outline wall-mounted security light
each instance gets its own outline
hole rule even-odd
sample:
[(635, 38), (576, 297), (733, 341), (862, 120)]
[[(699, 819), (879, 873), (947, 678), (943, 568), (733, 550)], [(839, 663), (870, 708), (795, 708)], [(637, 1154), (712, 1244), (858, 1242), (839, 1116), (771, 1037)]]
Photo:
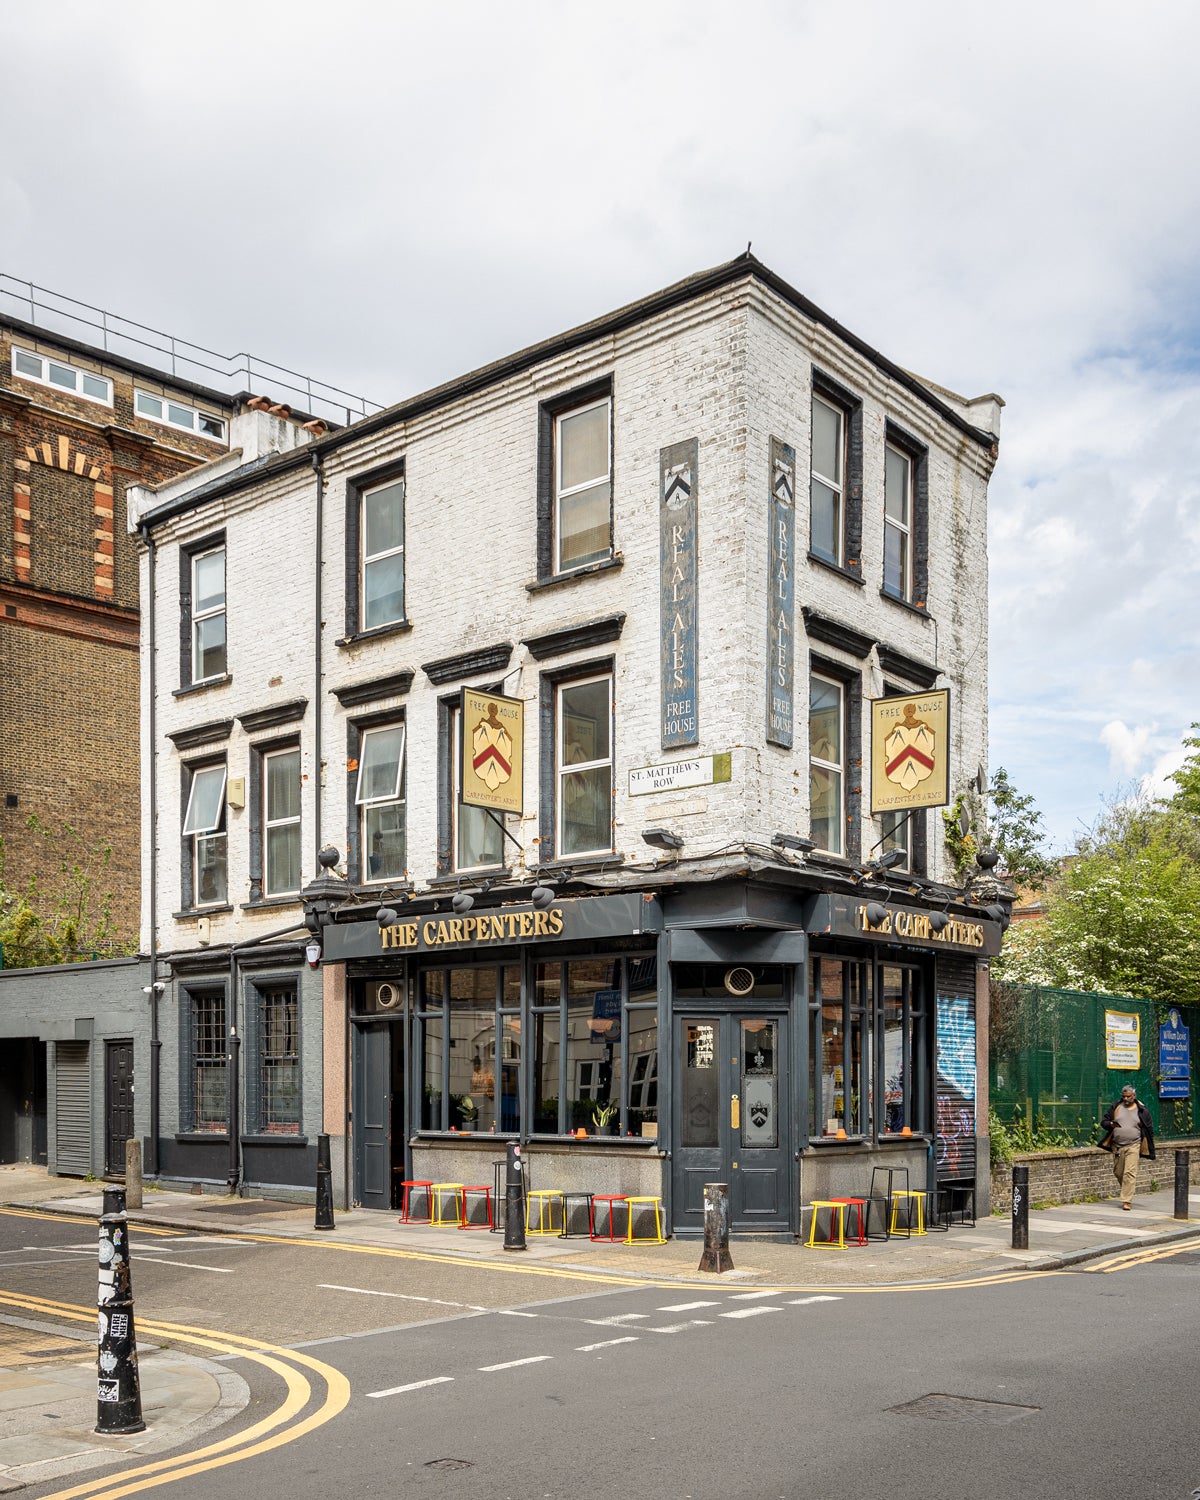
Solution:
[(668, 851), (675, 851), (681, 849), (684, 845), (684, 839), (678, 834), (668, 829), (655, 827), (642, 830), (641, 836), (648, 845)]
[(795, 835), (780, 832), (773, 835), (771, 842), (773, 847), (795, 851), (801, 853), (806, 853), (814, 849), (816, 845), (814, 840)]
[(162, 994), (167, 986), (163, 981), (159, 980), (142, 988), (142, 992), (147, 995), (156, 994)]

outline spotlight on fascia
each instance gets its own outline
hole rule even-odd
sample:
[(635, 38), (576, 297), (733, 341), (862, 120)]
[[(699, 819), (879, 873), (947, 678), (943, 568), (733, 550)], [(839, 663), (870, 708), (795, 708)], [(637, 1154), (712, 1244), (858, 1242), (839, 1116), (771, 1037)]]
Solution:
[(879, 926), (887, 917), (887, 907), (878, 902), (867, 903), (865, 914), (872, 926)]
[(1005, 907), (999, 903), (988, 904), (983, 910), (986, 916), (995, 922), (1005, 924), (1008, 914)]
[(462, 916), (469, 912), (475, 904), (475, 894), (470, 891), (461, 891), (454, 894), (451, 901), (452, 909), (456, 915)]
[(379, 908), (377, 915), (377, 922), (380, 929), (385, 929), (396, 924), (399, 920), (397, 910), (386, 906)]
[(896, 848), (888, 851), (870, 864), (870, 868), (879, 871), (887, 870), (905, 862), (907, 858), (906, 851)]
[(929, 927), (934, 933), (939, 934), (943, 931), (949, 923), (950, 919), (948, 912), (942, 911), (935, 911), (930, 914), (928, 920)]
[(682, 836), (668, 829), (655, 827), (642, 830), (641, 836), (648, 845), (669, 851), (679, 850), (685, 845)]
[(533, 888), (531, 896), (532, 905), (537, 910), (543, 910), (549, 907), (557, 897), (553, 888), (545, 885), (538, 885)]
[(166, 987), (165, 983), (160, 980), (142, 988), (142, 992), (147, 995), (156, 994), (162, 994)]
[(795, 835), (780, 832), (773, 835), (771, 843), (773, 847), (795, 851), (801, 853), (807, 853), (816, 847), (814, 840)]

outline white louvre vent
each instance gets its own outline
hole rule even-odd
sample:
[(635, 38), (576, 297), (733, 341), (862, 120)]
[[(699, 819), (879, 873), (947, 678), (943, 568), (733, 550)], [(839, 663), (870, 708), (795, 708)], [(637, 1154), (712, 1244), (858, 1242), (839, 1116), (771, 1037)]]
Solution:
[(744, 996), (750, 994), (754, 988), (755, 982), (755, 976), (751, 970), (743, 966), (736, 966), (727, 971), (724, 978), (724, 984), (727, 991), (731, 994), (737, 996)]
[(394, 1008), (400, 1003), (401, 995), (399, 988), (394, 984), (387, 982), (381, 982), (378, 986), (376, 993), (376, 1002), (379, 1009), (388, 1010)]

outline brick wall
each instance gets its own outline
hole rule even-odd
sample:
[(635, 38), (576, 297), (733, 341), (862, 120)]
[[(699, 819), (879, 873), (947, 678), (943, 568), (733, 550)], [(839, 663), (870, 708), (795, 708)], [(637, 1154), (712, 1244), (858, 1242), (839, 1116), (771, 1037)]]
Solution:
[[(1057, 1152), (1020, 1154), (1013, 1161), (1029, 1166), (1029, 1198), (1031, 1204), (1079, 1202), (1117, 1196), (1111, 1154), (1091, 1145)], [(1200, 1142), (1183, 1140), (1156, 1141), (1157, 1157), (1153, 1162), (1142, 1160), (1139, 1174), (1139, 1191), (1149, 1191), (1152, 1179), (1157, 1179), (1160, 1188), (1170, 1188), (1174, 1181), (1174, 1152), (1177, 1147), (1190, 1150), (1190, 1183), (1200, 1184)], [(992, 1166), (991, 1177), (992, 1210), (1001, 1213), (1011, 1213), (1012, 1191), (1012, 1162)]]

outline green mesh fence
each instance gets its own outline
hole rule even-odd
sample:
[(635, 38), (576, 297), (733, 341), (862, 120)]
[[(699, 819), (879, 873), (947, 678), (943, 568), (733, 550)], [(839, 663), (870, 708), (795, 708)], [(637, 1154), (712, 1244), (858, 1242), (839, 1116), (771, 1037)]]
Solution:
[[(1003, 1123), (1064, 1132), (1078, 1145), (1096, 1141), (1099, 1119), (1126, 1084), (1132, 1084), (1154, 1120), (1156, 1134), (1166, 1139), (1193, 1137), (1200, 1114), (1200, 1090), (1195, 1057), (1192, 1062), (1188, 1099), (1159, 1099), (1159, 1025), (1167, 1021), (1169, 1007), (1147, 1000), (1040, 987), (992, 985), (990, 1012), (989, 1073), (991, 1106)], [(1135, 1070), (1107, 1068), (1105, 1012), (1111, 1010), (1140, 1016), (1140, 1067)], [(1175, 1006), (1190, 1033), (1193, 1049), (1200, 1044), (1200, 1006)]]

